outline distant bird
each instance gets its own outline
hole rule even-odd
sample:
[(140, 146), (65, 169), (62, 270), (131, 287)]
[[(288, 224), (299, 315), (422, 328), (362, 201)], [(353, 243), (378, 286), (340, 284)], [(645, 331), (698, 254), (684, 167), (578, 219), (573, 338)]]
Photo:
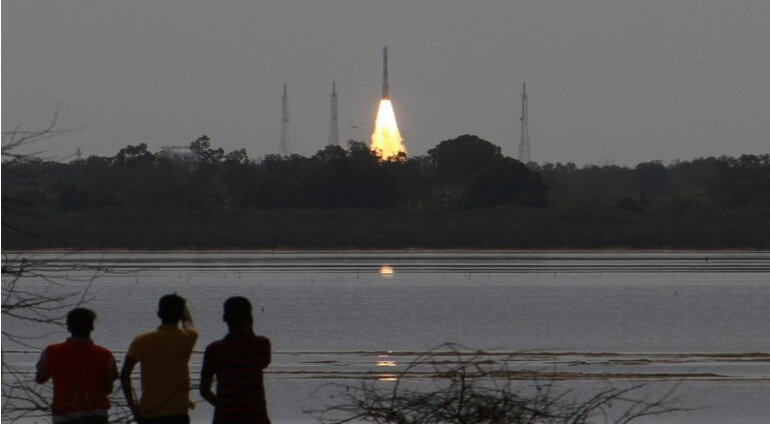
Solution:
[(261, 312), (264, 312), (264, 306), (261, 306)]
[(351, 128), (354, 129), (359, 129), (358, 126), (354, 125), (352, 125)]

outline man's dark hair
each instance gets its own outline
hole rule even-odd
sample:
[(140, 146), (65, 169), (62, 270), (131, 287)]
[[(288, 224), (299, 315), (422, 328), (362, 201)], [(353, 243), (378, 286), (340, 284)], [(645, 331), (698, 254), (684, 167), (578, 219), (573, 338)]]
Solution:
[(162, 296), (159, 301), (158, 308), (158, 315), (164, 324), (175, 324), (182, 318), (186, 301), (185, 299), (175, 293)]
[(252, 320), (252, 306), (247, 298), (240, 296), (235, 296), (227, 299), (224, 303), (224, 314), (223, 318), (226, 323), (241, 323)]
[(96, 313), (92, 310), (85, 308), (75, 308), (68, 313), (66, 321), (68, 330), (72, 333), (73, 336), (86, 337), (90, 335), (90, 333), (93, 329), (94, 322), (96, 318)]

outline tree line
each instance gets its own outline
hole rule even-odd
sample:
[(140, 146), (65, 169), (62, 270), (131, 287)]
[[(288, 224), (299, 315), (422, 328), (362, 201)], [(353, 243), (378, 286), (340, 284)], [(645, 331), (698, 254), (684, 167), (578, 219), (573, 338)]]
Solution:
[(309, 157), (269, 155), (252, 160), (244, 148), (227, 153), (204, 135), (189, 144), (194, 160), (186, 161), (150, 151), (145, 144), (129, 145), (113, 156), (93, 156), (64, 163), (24, 157), (3, 162), (3, 247), (9, 248), (80, 247), (180, 248), (185, 247), (405, 247), (590, 247), (768, 247), (766, 218), (770, 207), (770, 156), (711, 157), (665, 164), (656, 160), (632, 167), (561, 164), (525, 164), (501, 154), (500, 147), (471, 134), (440, 142), (425, 155), (382, 161), (364, 142), (350, 141), (348, 147), (328, 146)]

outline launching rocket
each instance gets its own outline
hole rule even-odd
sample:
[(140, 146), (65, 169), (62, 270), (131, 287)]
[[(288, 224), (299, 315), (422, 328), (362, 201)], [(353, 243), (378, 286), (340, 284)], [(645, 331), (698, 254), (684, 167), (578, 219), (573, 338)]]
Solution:
[(388, 59), (387, 52), (387, 45), (383, 49), (383, 70), (382, 97), (380, 101), (372, 137), (371, 147), (378, 155), (382, 160), (390, 160), (395, 159), (401, 152), (406, 153), (406, 150), (403, 144), (403, 139), (400, 134), (391, 102), (390, 98), (387, 63)]
[(388, 70), (388, 61), (387, 46), (385, 46), (383, 50), (383, 72), (382, 95), (382, 99), (389, 99), (389, 93)]

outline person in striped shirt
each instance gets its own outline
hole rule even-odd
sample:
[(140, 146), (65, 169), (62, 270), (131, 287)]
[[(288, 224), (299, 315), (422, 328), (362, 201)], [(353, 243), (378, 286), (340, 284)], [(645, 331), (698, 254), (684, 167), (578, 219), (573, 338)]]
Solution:
[[(254, 335), (251, 303), (244, 297), (238, 296), (229, 298), (224, 303), (223, 321), (228, 325), (228, 333), (224, 339), (211, 343), (205, 350), (201, 372), (200, 389), (201, 396), (215, 407), (213, 423), (270, 423), (267, 411), (265, 392), (263, 381), (263, 370), (271, 363), (271, 346), (268, 337)], [(216, 394), (211, 390), (213, 379), (216, 378)]]

